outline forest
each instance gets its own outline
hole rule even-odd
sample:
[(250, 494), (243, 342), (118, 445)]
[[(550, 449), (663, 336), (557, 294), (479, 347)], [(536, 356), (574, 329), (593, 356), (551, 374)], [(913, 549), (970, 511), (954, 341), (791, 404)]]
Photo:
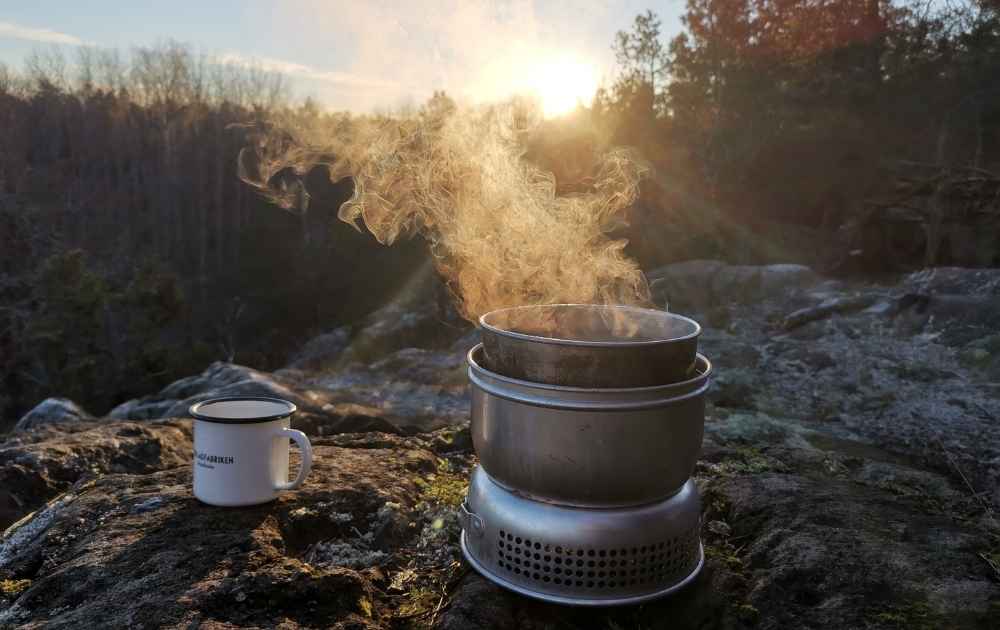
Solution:
[[(224, 359), (267, 370), (284, 365), (290, 351), (319, 332), (356, 320), (390, 297), (427, 255), (420, 238), (387, 249), (335, 218), (338, 206), (351, 195), (351, 181), (331, 182), (321, 167), (301, 176), (310, 201), (295, 214), (274, 207), (238, 178), (237, 157), (255, 129), (277, 115), (324, 121), (383, 116), (406, 117), (449, 105), (451, 98), (440, 91), (415, 111), (368, 114), (324, 111), (314, 100), (296, 101), (285, 76), (197, 54), (186, 44), (169, 42), (130, 51), (41, 48), (18, 69), (0, 65), (0, 415), (12, 420), (47, 396), (66, 396), (97, 413)], [(559, 187), (570, 191), (588, 180), (573, 156), (594, 143), (635, 147), (652, 168), (626, 223), (609, 228), (629, 240), (628, 253), (646, 269), (694, 257), (742, 263), (801, 261), (830, 273), (889, 273), (937, 265), (1000, 266), (1000, 4), (994, 0), (931, 2), (860, 0), (687, 0), (681, 34), (667, 41), (658, 15), (644, 12), (612, 42), (619, 73), (587, 106), (548, 122), (532, 137), (526, 158), (555, 173)]]

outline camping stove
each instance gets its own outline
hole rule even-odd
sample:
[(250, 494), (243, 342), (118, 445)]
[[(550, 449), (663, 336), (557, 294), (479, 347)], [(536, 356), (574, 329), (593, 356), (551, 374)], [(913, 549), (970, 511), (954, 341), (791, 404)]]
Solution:
[[(701, 501), (696, 487), (690, 478), (701, 447), (705, 398), (712, 366), (693, 346), (701, 328), (691, 320), (653, 310), (581, 305), (558, 305), (501, 310), (483, 316), (484, 338), (491, 337), (492, 347), (479, 345), (468, 354), (469, 376), (472, 386), (472, 438), (480, 460), (459, 513), (462, 553), (476, 570), (499, 585), (527, 596), (558, 603), (588, 606), (633, 604), (667, 595), (693, 580), (703, 565), (700, 531)], [(684, 369), (658, 367), (657, 373), (681, 373), (681, 379), (650, 385), (648, 375), (639, 370), (635, 379), (643, 386), (621, 386), (622, 372), (607, 378), (595, 364), (627, 365), (632, 361), (685, 361)], [(546, 381), (526, 380), (518, 369), (493, 370), (495, 365), (530, 365), (534, 377), (558, 373), (558, 377)], [(490, 323), (514, 321), (506, 311), (517, 311), (518, 325), (505, 328)], [(666, 347), (681, 340), (684, 347)]]
[(641, 506), (611, 509), (580, 509), (524, 498), (494, 483), (480, 466), (473, 473), (468, 497), (460, 509), (462, 551), (472, 566), (487, 578), (508, 589), (528, 596), (562, 604), (607, 606), (637, 603), (669, 594), (694, 579), (703, 564), (703, 551), (699, 540), (700, 500), (694, 483), (688, 480), (679, 492), (668, 499)]

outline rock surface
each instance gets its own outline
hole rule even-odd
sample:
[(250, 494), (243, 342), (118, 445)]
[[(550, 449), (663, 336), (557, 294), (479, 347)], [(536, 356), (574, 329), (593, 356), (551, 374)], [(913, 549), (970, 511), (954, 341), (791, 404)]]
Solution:
[[(449, 324), (408, 337), (409, 323), (394, 329), (391, 308), (367, 321), (393, 340), (379, 346), (374, 332), (349, 354), (329, 337), (274, 375), (220, 363), (116, 414), (175, 413), (194, 399), (233, 387), (261, 387), (302, 403), (295, 424), (315, 437), (317, 465), (304, 487), (262, 507), (227, 510), (200, 505), (189, 495), (189, 424), (183, 421), (68, 423), (24, 431), (0, 443), (0, 488), (21, 488), (7, 498), (7, 522), (37, 509), (0, 538), (0, 626), (56, 627), (509, 628), (996, 628), (1000, 613), (1000, 370), (1000, 277), (993, 271), (944, 269), (874, 282), (828, 280), (797, 266), (742, 267), (695, 260), (653, 272), (655, 295), (706, 325), (699, 345), (719, 371), (707, 411), (704, 450), (695, 475), (704, 499), (705, 570), (690, 587), (664, 601), (618, 609), (573, 609), (536, 602), (506, 592), (468, 569), (459, 559), (455, 513), (472, 463), (463, 355), (476, 336)], [(432, 307), (417, 319), (430, 330)]]
[(117, 419), (144, 419), (187, 416), (190, 405), (204, 399), (223, 396), (266, 396), (286, 399), (303, 408), (314, 406), (307, 395), (295, 390), (292, 385), (270, 374), (239, 365), (222, 362), (214, 362), (201, 374), (175, 381), (156, 394), (142, 398), (128, 401), (109, 411), (109, 417)]
[(14, 431), (24, 431), (48, 424), (56, 424), (89, 420), (94, 419), (91, 415), (71, 400), (63, 398), (47, 398), (37, 405), (18, 420), (14, 427)]
[(81, 482), (0, 539), (0, 567), (9, 591), (17, 590), (13, 603), (8, 593), (0, 596), (0, 627), (90, 628), (373, 627), (391, 619), (399, 609), (380, 590), (390, 588), (390, 571), (379, 568), (421, 562), (424, 570), (437, 566), (446, 571), (455, 558), (454, 549), (435, 550), (433, 541), (453, 534), (454, 522), (436, 527), (439, 501), (426, 491), (422, 476), (439, 471), (438, 457), (416, 443), (395, 442), (388, 435), (383, 442), (344, 448), (328, 441), (317, 441), (312, 475), (302, 488), (264, 506), (230, 510), (201, 504), (190, 494), (190, 465), (150, 474), (110, 474)]
[(20, 517), (37, 508), (81, 479), (111, 473), (146, 473), (179, 466), (189, 462), (191, 455), (191, 421), (165, 421), (161, 422), (75, 423), (44, 426), (32, 431), (14, 434), (12, 438), (0, 443), (0, 529), (5, 528)]

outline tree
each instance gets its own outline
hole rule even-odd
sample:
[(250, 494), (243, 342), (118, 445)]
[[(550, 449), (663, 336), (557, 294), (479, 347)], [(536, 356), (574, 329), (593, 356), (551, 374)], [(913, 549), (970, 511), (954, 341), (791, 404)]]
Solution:
[(668, 65), (667, 51), (660, 40), (661, 30), (661, 21), (650, 9), (644, 13), (637, 15), (633, 23), (633, 31), (618, 31), (613, 48), (623, 76), (629, 79), (635, 79), (652, 86), (656, 90), (662, 85)]
[(632, 31), (618, 31), (612, 48), (621, 71), (615, 85), (616, 99), (650, 117), (662, 110), (660, 99), (668, 65), (667, 53), (660, 39), (661, 23), (659, 19), (650, 9), (635, 18)]

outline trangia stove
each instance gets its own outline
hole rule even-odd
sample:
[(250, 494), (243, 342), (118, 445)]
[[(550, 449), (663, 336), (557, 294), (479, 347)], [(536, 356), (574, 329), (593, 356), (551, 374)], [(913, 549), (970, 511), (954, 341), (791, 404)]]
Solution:
[(468, 494), (459, 511), (464, 557), (487, 578), (512, 591), (551, 602), (589, 606), (632, 604), (667, 595), (695, 579), (704, 562), (700, 536), (701, 497), (690, 477), (702, 445), (705, 397), (712, 369), (709, 360), (696, 352), (700, 326), (690, 319), (660, 311), (623, 306), (555, 305), (508, 308), (481, 317), (483, 342), (468, 353), (468, 372), (472, 387), (472, 437), (480, 463), (473, 473)]

